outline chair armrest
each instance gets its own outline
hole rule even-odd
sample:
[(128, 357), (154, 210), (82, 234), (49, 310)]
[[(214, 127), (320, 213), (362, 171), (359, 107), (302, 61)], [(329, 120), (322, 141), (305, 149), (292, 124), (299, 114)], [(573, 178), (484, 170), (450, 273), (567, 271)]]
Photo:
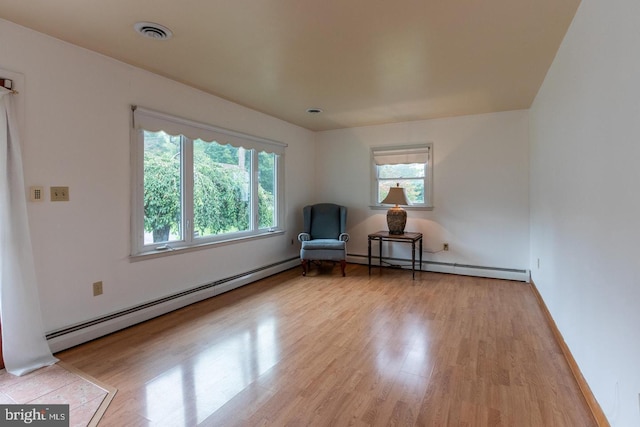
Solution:
[(302, 232), (304, 233), (299, 233), (298, 237), (298, 241), (303, 242), (303, 241), (307, 241), (311, 240), (310, 237), (311, 237), (309, 233), (306, 233)]
[(348, 242), (350, 238), (350, 235), (347, 233), (341, 233), (339, 237), (340, 242), (341, 241)]

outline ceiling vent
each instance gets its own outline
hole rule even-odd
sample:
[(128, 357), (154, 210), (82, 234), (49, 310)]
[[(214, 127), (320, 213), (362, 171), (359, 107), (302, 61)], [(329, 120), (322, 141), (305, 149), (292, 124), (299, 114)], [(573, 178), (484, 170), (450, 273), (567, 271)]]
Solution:
[(166, 40), (172, 37), (172, 31), (166, 27), (162, 25), (154, 23), (148, 22), (139, 22), (134, 25), (134, 29), (140, 34), (146, 37), (158, 40)]

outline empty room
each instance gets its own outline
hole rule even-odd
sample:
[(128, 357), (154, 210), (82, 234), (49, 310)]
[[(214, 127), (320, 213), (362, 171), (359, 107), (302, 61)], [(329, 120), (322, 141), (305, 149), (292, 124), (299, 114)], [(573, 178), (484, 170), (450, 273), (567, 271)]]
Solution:
[(0, 0), (0, 221), (0, 360), (0, 414), (19, 418), (45, 409), (69, 425), (134, 426), (374, 425), (471, 426), (636, 426), (640, 424), (640, 309), (639, 246), (640, 118), (640, 4), (630, 0), (401, 1), (255, 2), (86, 1)]

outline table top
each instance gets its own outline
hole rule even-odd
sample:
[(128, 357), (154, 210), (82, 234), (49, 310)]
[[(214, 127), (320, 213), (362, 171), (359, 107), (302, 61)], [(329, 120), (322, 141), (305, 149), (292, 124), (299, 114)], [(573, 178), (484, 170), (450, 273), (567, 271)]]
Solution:
[(387, 231), (377, 231), (379, 232), (369, 234), (368, 237), (370, 239), (393, 239), (415, 241), (419, 240), (423, 237), (422, 233), (414, 232), (405, 232), (402, 234), (392, 234)]

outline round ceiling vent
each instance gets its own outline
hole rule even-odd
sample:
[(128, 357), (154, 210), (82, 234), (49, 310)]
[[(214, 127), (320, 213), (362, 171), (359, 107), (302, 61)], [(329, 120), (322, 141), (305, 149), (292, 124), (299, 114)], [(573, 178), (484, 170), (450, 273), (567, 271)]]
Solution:
[(156, 23), (146, 22), (139, 22), (134, 25), (134, 29), (140, 34), (146, 37), (158, 40), (166, 40), (172, 37), (172, 31), (166, 27), (162, 25)]
[(319, 114), (323, 112), (324, 111), (320, 108), (315, 108), (316, 107), (312, 108), (308, 108), (306, 111), (307, 113), (312, 114)]

